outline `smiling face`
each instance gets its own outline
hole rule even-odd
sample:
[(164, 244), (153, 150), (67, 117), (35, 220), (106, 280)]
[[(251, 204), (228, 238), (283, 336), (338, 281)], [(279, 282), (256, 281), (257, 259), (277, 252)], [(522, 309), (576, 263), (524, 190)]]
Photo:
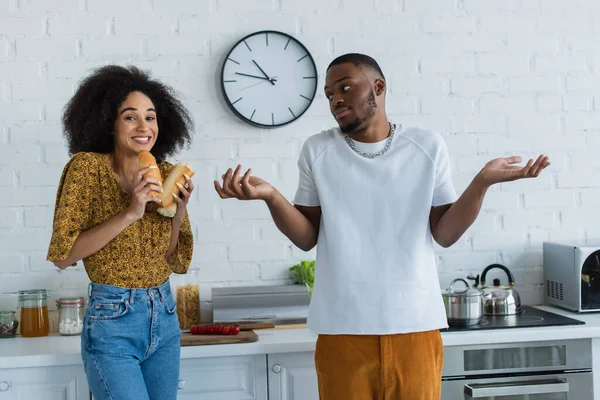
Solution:
[(369, 69), (349, 63), (333, 65), (327, 72), (326, 77), (325, 95), (329, 101), (330, 109), (342, 132), (349, 133), (364, 129), (368, 126), (373, 117), (379, 112), (384, 112), (383, 97), (385, 90), (385, 82)]
[(125, 153), (138, 153), (142, 150), (150, 150), (156, 142), (158, 135), (158, 126), (156, 112), (153, 104), (149, 97), (140, 92), (136, 91), (130, 93), (120, 106), (118, 112), (114, 127), (115, 149)]

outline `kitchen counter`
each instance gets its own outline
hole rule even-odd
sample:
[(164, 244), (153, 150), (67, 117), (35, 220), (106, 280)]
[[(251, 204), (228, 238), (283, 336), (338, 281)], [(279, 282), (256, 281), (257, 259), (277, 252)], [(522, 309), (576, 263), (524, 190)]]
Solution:
[[(82, 364), (80, 352), (80, 336), (66, 336), (52, 335), (47, 337), (37, 338), (25, 338), (19, 337), (0, 340), (0, 368), (12, 368)], [(317, 336), (307, 329), (271, 329), (255, 331), (259, 338), (257, 342), (218, 345), (190, 346), (181, 347), (181, 358), (221, 357), (263, 354), (314, 351)]]
[[(446, 347), (462, 345), (515, 342), (526, 342), (586, 338), (600, 338), (600, 313), (592, 314), (579, 314), (549, 306), (540, 306), (541, 309), (584, 321), (585, 325), (526, 328), (521, 328), (451, 332), (442, 333), (443, 342)], [(80, 337), (49, 336), (42, 338), (16, 338), (0, 340), (0, 368), (17, 368), (81, 364), (80, 347)], [(194, 358), (238, 356), (248, 355), (302, 352), (314, 352), (317, 335), (306, 329), (272, 329), (270, 330), (256, 330), (259, 340), (253, 343), (181, 347), (181, 359)]]

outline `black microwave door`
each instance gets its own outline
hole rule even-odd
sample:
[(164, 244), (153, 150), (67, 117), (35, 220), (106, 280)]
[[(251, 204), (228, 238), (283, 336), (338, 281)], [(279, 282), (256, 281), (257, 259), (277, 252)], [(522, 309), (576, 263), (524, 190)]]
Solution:
[(581, 296), (582, 310), (600, 309), (600, 249), (587, 257), (583, 264), (581, 274)]

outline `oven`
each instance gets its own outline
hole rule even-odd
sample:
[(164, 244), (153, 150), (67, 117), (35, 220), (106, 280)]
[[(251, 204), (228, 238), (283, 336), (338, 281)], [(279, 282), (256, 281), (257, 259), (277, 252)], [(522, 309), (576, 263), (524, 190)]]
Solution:
[(442, 400), (593, 400), (592, 354), (591, 339), (574, 339), (560, 341), (511, 343), (487, 345), (458, 346), (445, 348), (445, 360), (442, 375)]

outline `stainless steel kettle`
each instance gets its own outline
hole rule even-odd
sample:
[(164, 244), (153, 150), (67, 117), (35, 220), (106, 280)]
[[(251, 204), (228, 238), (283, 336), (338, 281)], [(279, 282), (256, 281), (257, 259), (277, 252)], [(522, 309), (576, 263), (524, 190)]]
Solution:
[[(483, 295), (483, 315), (512, 315), (522, 313), (520, 296), (514, 288), (515, 283), (514, 276), (507, 267), (499, 264), (493, 264), (488, 266), (482, 271), (480, 284)], [(501, 285), (499, 279), (494, 279), (493, 286), (486, 286), (486, 276), (489, 271), (496, 268), (502, 269), (507, 274), (508, 280), (508, 285)], [(468, 279), (475, 280), (475, 288), (479, 283), (479, 275), (475, 278), (469, 275)]]

